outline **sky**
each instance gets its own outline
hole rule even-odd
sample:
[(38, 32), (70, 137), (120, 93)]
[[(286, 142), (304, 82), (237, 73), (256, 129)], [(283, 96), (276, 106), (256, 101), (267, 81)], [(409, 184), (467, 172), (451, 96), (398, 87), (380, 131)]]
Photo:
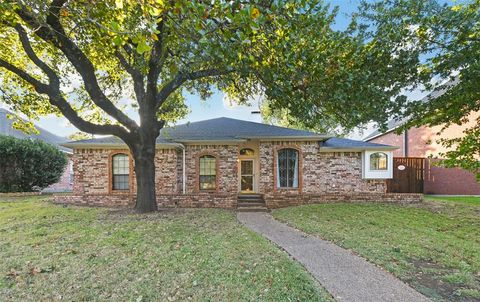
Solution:
[[(257, 122), (261, 122), (261, 115), (251, 113), (258, 110), (258, 101), (252, 100), (250, 106), (245, 106), (231, 105), (221, 92), (217, 92), (205, 101), (201, 101), (198, 96), (189, 94), (185, 95), (187, 104), (190, 109), (190, 113), (185, 119), (177, 121), (179, 124), (220, 117), (227, 117)], [(51, 116), (41, 117), (35, 124), (57, 135), (66, 136), (79, 131), (74, 127), (64, 118)], [(345, 29), (349, 23), (351, 13), (355, 11), (360, 1), (358, 0), (330, 0), (331, 6), (339, 6), (339, 11), (334, 28), (341, 30)], [(353, 138), (360, 138), (370, 131), (371, 127), (363, 133), (354, 132), (351, 136)], [(0, 107), (4, 107), (0, 102)]]

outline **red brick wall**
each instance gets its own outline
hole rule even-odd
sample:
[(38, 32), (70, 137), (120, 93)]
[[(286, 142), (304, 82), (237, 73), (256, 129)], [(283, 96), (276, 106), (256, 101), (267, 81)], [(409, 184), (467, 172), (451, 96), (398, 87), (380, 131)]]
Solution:
[(423, 194), (395, 193), (362, 193), (338, 193), (334, 194), (330, 193), (324, 194), (274, 194), (266, 196), (266, 201), (267, 207), (271, 209), (308, 204), (328, 203), (337, 202), (374, 202), (393, 203), (406, 204), (417, 203), (423, 201)]
[[(238, 145), (186, 145), (186, 193), (199, 193), (199, 179), (198, 175), (199, 163), (199, 157), (203, 155), (211, 155), (216, 157), (217, 161), (217, 187), (216, 192), (221, 193), (238, 193)], [(181, 174), (179, 176), (181, 179)]]
[[(363, 180), (361, 170), (362, 161), (360, 152), (337, 152), (321, 153), (317, 142), (261, 142), (259, 148), (260, 169), (259, 184), (259, 192), (264, 194), (268, 206), (272, 208), (290, 205), (338, 200), (342, 198), (346, 200), (379, 201), (393, 199), (391, 195), (385, 196), (385, 180)], [(212, 207), (235, 208), (237, 203), (238, 185), (238, 145), (186, 145), (186, 195), (182, 194), (181, 172), (182, 150), (158, 150), (155, 158), (157, 202), (160, 207)], [(132, 171), (131, 190), (127, 192), (112, 192), (110, 178), (111, 156), (119, 152), (128, 152), (124, 150), (76, 150), (73, 157), (75, 176), (74, 191), (72, 195), (56, 197), (56, 201), (74, 204), (84, 204), (108, 206), (133, 206), (135, 199), (135, 179)], [(277, 189), (275, 183), (275, 162), (277, 150), (286, 147), (296, 148), (300, 152), (299, 173), (299, 189)], [(198, 179), (198, 157), (209, 153), (217, 158), (217, 189), (212, 192), (199, 192)]]
[[(480, 185), (476, 180), (474, 174), (462, 169), (450, 169), (432, 166), (428, 162), (425, 171), (424, 194), (431, 194), (460, 195), (480, 195)], [(441, 153), (448, 151), (442, 145), (436, 142), (440, 138), (453, 138), (463, 136), (462, 131), (473, 124), (478, 113), (474, 113), (469, 118), (470, 122), (462, 126), (454, 125), (448, 128), (439, 135), (437, 133), (441, 130), (441, 126), (434, 127), (430, 128), (426, 127), (414, 128), (409, 129), (407, 133), (408, 141), (408, 157), (426, 157), (430, 156), (437, 157)], [(394, 156), (399, 157), (403, 157), (403, 135), (398, 135), (393, 132), (389, 132), (371, 140), (369, 142), (387, 144), (401, 148), (394, 152)]]
[(427, 194), (452, 195), (480, 195), (480, 185), (476, 180), (474, 174), (462, 169), (454, 168), (444, 168), (432, 165), (431, 163), (434, 159), (428, 159), (426, 163), (424, 179), (424, 193)]
[[(317, 142), (297, 142), (295, 145), (288, 142), (262, 142), (260, 145), (260, 179), (259, 185), (260, 193), (268, 194), (279, 193), (286, 194), (351, 193), (361, 192), (380, 193), (385, 193), (387, 183), (383, 180), (368, 180), (362, 179), (362, 161), (360, 152), (331, 152), (325, 153), (319, 152), (319, 146)], [(275, 184), (276, 178), (275, 160), (277, 150), (286, 147), (293, 147), (299, 150), (301, 154), (299, 189), (277, 189)]]

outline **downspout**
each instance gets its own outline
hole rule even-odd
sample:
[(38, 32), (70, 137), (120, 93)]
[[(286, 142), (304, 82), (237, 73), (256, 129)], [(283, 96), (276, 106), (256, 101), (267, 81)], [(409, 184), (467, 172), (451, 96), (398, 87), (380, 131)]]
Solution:
[(183, 162), (182, 167), (182, 193), (185, 194), (186, 192), (186, 184), (186, 152), (185, 147), (186, 146), (182, 145), (182, 152), (183, 150), (182, 159)]
[(403, 154), (404, 152), (403, 156), (405, 157), (408, 157), (408, 152), (409, 154), (408, 149), (408, 131), (409, 130), (405, 129), (403, 135), (404, 133), (403, 138)]

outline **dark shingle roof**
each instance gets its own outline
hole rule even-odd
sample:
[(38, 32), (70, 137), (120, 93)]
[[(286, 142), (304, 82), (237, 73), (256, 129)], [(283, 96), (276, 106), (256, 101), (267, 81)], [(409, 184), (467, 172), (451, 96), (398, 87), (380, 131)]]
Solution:
[(332, 136), (319, 134), (308, 131), (294, 129), (247, 121), (240, 120), (222, 117), (213, 119), (190, 123), (162, 129), (161, 133), (161, 137), (178, 141), (210, 140), (214, 141), (229, 140), (236, 140), (258, 138), (292, 137), (303, 138), (326, 138)]
[(398, 148), (388, 145), (367, 142), (342, 138), (331, 138), (327, 140), (322, 144), (322, 148), (335, 149), (396, 149)]
[(68, 141), (68, 139), (63, 137), (58, 136), (40, 127), (36, 126), (36, 128), (39, 132), (39, 134), (28, 134), (19, 130), (14, 129), (12, 126), (13, 121), (7, 118), (7, 114), (12, 114), (7, 110), (0, 108), (0, 134), (12, 136), (18, 138), (23, 139), (27, 138), (38, 139), (56, 146), (61, 150), (65, 152), (71, 152), (71, 149), (65, 147), (65, 146), (60, 145)]
[[(329, 135), (319, 134), (312, 132), (303, 130), (299, 130), (252, 122), (228, 118), (217, 118), (208, 120), (179, 125), (162, 129), (160, 135), (157, 139), (157, 144), (162, 145), (176, 145), (177, 143), (211, 141), (223, 142), (227, 141), (232, 142), (241, 142), (247, 139), (279, 139), (304, 140), (325, 141), (323, 146), (327, 148), (345, 149), (380, 148), (388, 149), (390, 146), (383, 145), (351, 140), (347, 139), (333, 138)], [(126, 146), (119, 138), (111, 136), (107, 137), (75, 141), (63, 145), (74, 148), (99, 146), (103, 147)]]

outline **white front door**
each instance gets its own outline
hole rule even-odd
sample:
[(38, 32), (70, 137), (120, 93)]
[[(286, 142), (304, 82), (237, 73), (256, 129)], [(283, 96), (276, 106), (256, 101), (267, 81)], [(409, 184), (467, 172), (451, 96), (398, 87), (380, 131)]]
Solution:
[(254, 177), (255, 177), (254, 160), (252, 159), (241, 159), (240, 162), (240, 191), (243, 193), (250, 193), (254, 192), (254, 186), (255, 182)]

